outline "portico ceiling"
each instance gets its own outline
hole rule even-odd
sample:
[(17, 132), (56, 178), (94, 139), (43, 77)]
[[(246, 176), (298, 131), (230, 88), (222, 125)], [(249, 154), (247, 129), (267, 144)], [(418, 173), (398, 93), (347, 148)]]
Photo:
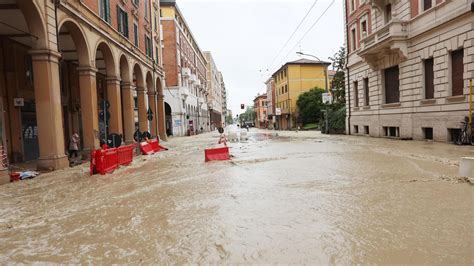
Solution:
[(16, 3), (16, 0), (0, 0), (0, 37), (5, 37), (30, 47), (32, 46), (32, 42), (38, 37), (32, 35), (29, 30), (24, 16)]

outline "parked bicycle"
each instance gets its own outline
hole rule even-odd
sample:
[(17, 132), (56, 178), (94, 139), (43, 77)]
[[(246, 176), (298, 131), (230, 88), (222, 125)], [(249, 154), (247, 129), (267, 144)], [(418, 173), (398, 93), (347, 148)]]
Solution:
[(472, 131), (472, 127), (470, 132), (469, 130), (469, 118), (465, 116), (465, 120), (461, 122), (461, 131), (459, 135), (456, 139), (455, 144), (460, 145), (474, 145), (474, 141), (473, 136), (471, 133)]

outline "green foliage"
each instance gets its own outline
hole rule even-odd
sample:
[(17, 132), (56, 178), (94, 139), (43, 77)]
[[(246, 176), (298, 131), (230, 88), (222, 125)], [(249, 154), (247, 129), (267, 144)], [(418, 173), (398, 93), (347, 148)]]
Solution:
[(233, 124), (233, 119), (231, 115), (227, 115), (225, 121), (226, 119), (226, 124), (228, 125)]
[(319, 127), (317, 123), (310, 123), (306, 124), (303, 128), (305, 130), (307, 130), (318, 129)]
[(326, 90), (319, 88), (314, 88), (309, 91), (302, 93), (298, 98), (297, 102), (296, 102), (298, 110), (298, 118), (300, 122), (304, 125), (310, 123), (316, 123), (320, 120), (321, 114), (321, 110), (326, 106), (322, 102), (322, 94)]
[(247, 107), (246, 111), (242, 114), (239, 117), (241, 123), (244, 122), (255, 122), (256, 114), (253, 109), (254, 108), (248, 107)]
[(345, 58), (345, 48), (341, 47), (339, 51), (333, 57), (329, 57), (332, 62), (333, 68), (335, 69), (336, 73), (331, 83), (331, 90), (334, 97), (334, 103), (345, 103)]
[(336, 106), (331, 106), (330, 110), (329, 119), (329, 125), (330, 129), (335, 130), (345, 130), (345, 126), (346, 110), (345, 106), (339, 107), (341, 106), (334, 105)]

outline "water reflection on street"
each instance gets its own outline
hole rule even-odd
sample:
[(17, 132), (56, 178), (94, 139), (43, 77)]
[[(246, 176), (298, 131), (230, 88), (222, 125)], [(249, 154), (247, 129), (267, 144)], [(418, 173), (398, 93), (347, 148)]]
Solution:
[(325, 136), (315, 132), (280, 132), (251, 129), (248, 140), (229, 144), (233, 157), (231, 161), (204, 163), (203, 148), (217, 146), (218, 132), (183, 138), (175, 138), (166, 143), (170, 151), (135, 161), (133, 165), (106, 176), (87, 177), (87, 165), (0, 187), (0, 263), (16, 262), (29, 263), (37, 261), (75, 263), (262, 263), (266, 262), (343, 264), (356, 263), (407, 263), (474, 264), (474, 186), (457, 177), (459, 156), (474, 156), (473, 148), (445, 144), (342, 136)]

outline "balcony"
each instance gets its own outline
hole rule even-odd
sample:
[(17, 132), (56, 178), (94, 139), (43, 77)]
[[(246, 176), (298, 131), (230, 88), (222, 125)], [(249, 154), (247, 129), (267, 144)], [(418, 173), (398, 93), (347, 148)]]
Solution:
[(182, 76), (185, 78), (189, 78), (191, 75), (191, 70), (188, 68), (182, 68)]
[(373, 69), (377, 69), (377, 61), (382, 58), (388, 56), (398, 56), (397, 61), (404, 61), (407, 57), (407, 39), (408, 35), (407, 28), (408, 22), (399, 20), (395, 18), (392, 21), (370, 35), (363, 37), (358, 55), (362, 57), (366, 62), (370, 64)]

